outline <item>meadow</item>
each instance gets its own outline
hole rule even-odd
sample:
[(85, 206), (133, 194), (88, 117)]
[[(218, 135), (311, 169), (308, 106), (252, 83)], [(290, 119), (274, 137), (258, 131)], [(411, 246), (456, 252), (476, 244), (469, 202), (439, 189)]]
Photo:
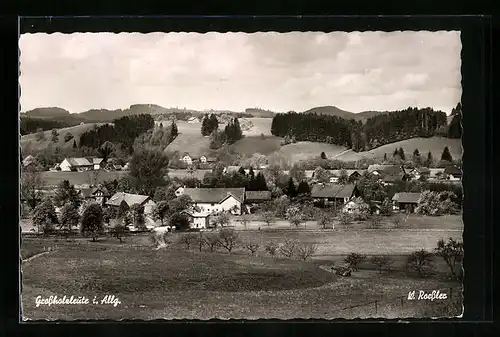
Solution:
[[(44, 131), (44, 139), (37, 140), (37, 134), (35, 133), (22, 136), (20, 142), (23, 151), (29, 152), (30, 151), (42, 150), (46, 148), (50, 144), (55, 147), (58, 146), (64, 148), (73, 147), (73, 139), (75, 139), (78, 145), (80, 135), (96, 126), (104, 124), (105, 123), (86, 123), (88, 124), (79, 125), (71, 127), (61, 129), (57, 129), (59, 135), (57, 143), (53, 143), (52, 140), (51, 130)], [(75, 137), (66, 143), (64, 137), (66, 133), (70, 133)]]
[[(42, 186), (55, 186), (59, 184), (62, 180), (68, 180), (71, 184), (75, 185), (90, 184), (91, 178), (91, 172), (95, 171), (83, 172), (77, 172), (49, 171), (45, 171), (40, 173), (42, 181)], [(119, 179), (129, 173), (126, 171), (100, 171), (97, 177), (98, 182), (102, 182), (108, 180)]]
[[(118, 244), (116, 240), (101, 239), (93, 244), (86, 239), (69, 242), (51, 239), (54, 250), (23, 264), (22, 296), (23, 318), (32, 320), (41, 319), (55, 320), (100, 319), (242, 319), (275, 318), (279, 319), (306, 318), (323, 318), (386, 317), (390, 318), (429, 315), (438, 316), (429, 312), (435, 306), (423, 301), (405, 301), (404, 306), (399, 304), (410, 291), (416, 289), (442, 289), (457, 288), (459, 284), (440, 278), (415, 278), (400, 272), (392, 272), (380, 274), (360, 269), (349, 278), (337, 277), (323, 266), (324, 261), (302, 261), (266, 256), (261, 253), (254, 257), (239, 251), (233, 253), (197, 251), (196, 247), (186, 250), (174, 244), (165, 249), (155, 250), (147, 244), (147, 237), (126, 238), (125, 244)], [(63, 296), (85, 296), (92, 300), (95, 296), (99, 301), (106, 295), (114, 295), (122, 302), (112, 309), (110, 304), (70, 305), (61, 305), (50, 307), (36, 306), (36, 296), (47, 297), (52, 295)], [(25, 247), (33, 246), (38, 239), (22, 239)], [(374, 311), (372, 301), (378, 301), (378, 310)], [(356, 309), (344, 310), (349, 306), (362, 305)]]

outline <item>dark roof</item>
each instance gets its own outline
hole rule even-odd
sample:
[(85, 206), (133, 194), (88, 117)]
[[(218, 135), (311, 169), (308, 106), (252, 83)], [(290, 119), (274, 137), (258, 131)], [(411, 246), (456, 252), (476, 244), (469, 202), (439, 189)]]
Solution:
[(374, 171), (382, 172), (385, 174), (393, 175), (394, 174), (398, 174), (402, 172), (401, 166), (397, 165), (381, 165), (373, 164), (375, 165), (370, 165), (367, 170), (370, 173)]
[(462, 175), (462, 171), (457, 167), (451, 166), (445, 168), (444, 173), (448, 174), (457, 175)]
[(345, 185), (335, 185), (337, 184), (327, 185), (317, 184), (312, 187), (311, 193), (312, 198), (342, 198), (351, 197), (353, 194), (355, 189), (355, 185), (351, 184)]
[(269, 191), (246, 191), (245, 193), (245, 197), (247, 201), (258, 200), (258, 201), (267, 200), (271, 200), (271, 192)]
[(90, 188), (84, 188), (80, 190), (81, 195), (85, 198), (88, 198), (93, 196), (96, 192), (101, 191), (102, 191), (104, 196), (109, 196), (109, 194), (108, 190), (104, 187), (92, 187)]
[(216, 203), (222, 202), (230, 194), (241, 202), (244, 202), (245, 198), (245, 188), (184, 188), (184, 195), (190, 196), (193, 202)]
[(402, 192), (398, 192), (400, 193), (396, 193), (393, 197), (392, 200), (398, 203), (418, 203), (421, 193)]

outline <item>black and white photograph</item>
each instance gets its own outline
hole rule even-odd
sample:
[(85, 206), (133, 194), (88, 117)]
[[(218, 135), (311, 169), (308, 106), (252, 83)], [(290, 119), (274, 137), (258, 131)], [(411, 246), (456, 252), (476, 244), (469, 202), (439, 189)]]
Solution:
[(259, 32), (51, 33), (24, 33), (19, 36), (20, 283), (21, 315), (23, 321), (167, 320), (366, 319), (454, 318), (463, 316), (463, 240), (461, 31), (368, 31), (296, 32)]

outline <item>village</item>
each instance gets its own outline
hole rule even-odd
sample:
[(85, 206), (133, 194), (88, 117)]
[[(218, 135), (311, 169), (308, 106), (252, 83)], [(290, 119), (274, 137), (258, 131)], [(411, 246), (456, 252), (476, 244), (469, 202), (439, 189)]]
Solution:
[[(373, 164), (366, 169), (325, 170), (320, 167), (315, 170), (304, 170), (303, 177), (310, 190), (309, 195), (315, 206), (328, 207), (350, 214), (354, 213), (364, 201), (357, 183), (362, 176), (367, 177), (384, 187), (391, 186), (398, 182), (425, 181), (429, 182), (455, 184), (460, 183), (462, 173), (460, 169), (454, 166), (448, 166), (444, 168), (428, 168), (424, 167), (408, 168), (398, 165)], [(271, 202), (273, 198), (270, 191), (249, 191), (244, 188), (211, 188), (179, 186), (175, 191), (176, 198), (184, 195), (190, 197), (190, 204), (183, 213), (190, 218), (190, 228), (205, 229), (213, 227), (218, 215), (227, 212), (238, 224), (238, 217), (247, 214), (252, 214), (254, 209), (258, 209), (258, 205)], [(95, 202), (104, 207), (118, 208), (124, 202), (130, 209), (135, 203), (143, 207), (148, 229), (150, 230), (160, 225), (160, 221), (154, 219), (153, 212), (156, 205), (152, 195), (132, 194), (118, 191), (112, 195), (102, 184), (82, 184), (74, 186), (80, 198), (88, 203)], [(130, 162), (123, 165), (109, 163), (104, 163), (102, 158), (66, 158), (49, 170), (53, 172), (100, 172), (129, 171)], [(197, 158), (185, 153), (179, 159), (186, 164), (186, 169), (175, 170), (167, 175), (177, 178), (191, 177), (199, 164), (210, 165), (204, 167), (214, 167), (217, 162), (216, 158), (201, 156)], [(395, 193), (391, 200), (391, 212), (414, 212), (422, 193), (401, 191)], [(256, 176), (262, 171), (268, 169), (268, 165), (262, 165), (256, 169), (239, 166), (227, 166), (223, 168), (223, 174), (239, 173), (245, 176)], [(24, 170), (36, 165), (36, 159), (31, 155), (23, 159)], [(385, 200), (378, 200), (371, 204), (370, 214), (380, 214), (381, 203)], [(40, 193), (46, 196), (54, 195), (55, 190), (46, 190), (40, 189)], [(139, 230), (132, 224), (126, 224), (133, 231)], [(60, 215), (61, 207), (55, 207), (56, 213)], [(289, 170), (283, 170), (280, 174), (289, 175)], [(202, 173), (212, 172), (205, 168)], [(28, 230), (33, 233), (35, 227)], [(169, 225), (174, 229), (176, 224)], [(293, 181), (297, 185), (301, 182)]]

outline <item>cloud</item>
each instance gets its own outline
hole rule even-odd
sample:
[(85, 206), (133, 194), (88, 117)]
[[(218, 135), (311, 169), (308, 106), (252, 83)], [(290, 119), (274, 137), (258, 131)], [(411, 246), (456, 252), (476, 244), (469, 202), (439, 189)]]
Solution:
[(153, 103), (168, 107), (177, 106), (199, 109), (213, 108), (243, 110), (248, 107), (258, 106), (279, 111), (302, 111), (318, 105), (333, 105), (351, 111), (402, 109), (410, 105), (440, 107), (448, 112), (459, 102), (461, 93), (460, 80), (460, 37), (458, 32), (343, 32), (325, 33), (319, 32), (267, 33), (212, 33), (207, 34), (189, 33), (153, 33), (147, 34), (127, 33), (23, 34), (20, 39), (21, 97), (22, 110), (45, 106), (59, 106), (74, 112), (95, 108), (121, 109), (136, 103)]

